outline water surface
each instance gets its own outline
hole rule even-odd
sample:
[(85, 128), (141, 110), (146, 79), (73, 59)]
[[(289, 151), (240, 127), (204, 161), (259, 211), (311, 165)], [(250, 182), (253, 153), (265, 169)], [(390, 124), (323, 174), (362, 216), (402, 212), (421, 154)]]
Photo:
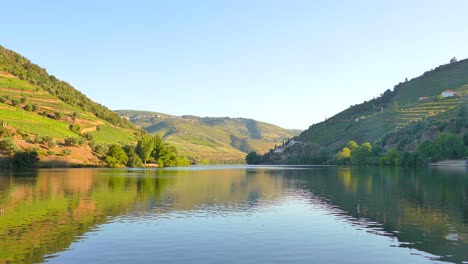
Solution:
[(25, 263), (154, 263), (159, 262), (182, 263), (319, 263), (327, 262), (366, 263), (401, 263), (468, 262), (468, 176), (465, 170), (453, 171), (433, 169), (357, 168), (329, 167), (199, 167), (161, 170), (95, 169), (72, 169), (40, 170), (33, 172), (0, 172), (0, 262)]

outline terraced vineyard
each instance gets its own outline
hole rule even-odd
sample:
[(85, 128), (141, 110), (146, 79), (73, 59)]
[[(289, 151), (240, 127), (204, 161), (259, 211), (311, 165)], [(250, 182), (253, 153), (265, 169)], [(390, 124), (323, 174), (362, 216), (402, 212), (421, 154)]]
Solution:
[[(389, 89), (376, 98), (353, 106), (320, 123), (313, 125), (299, 136), (298, 140), (319, 145), (328, 149), (333, 152), (342, 147), (350, 140), (354, 140), (360, 143), (367, 141), (372, 142), (378, 141), (388, 134), (407, 127), (417, 122), (432, 118), (441, 119), (434, 122), (445, 123), (455, 117), (457, 108), (468, 105), (468, 60), (462, 60), (457, 62), (440, 66), (406, 82), (395, 85), (393, 91)], [(441, 93), (448, 89), (456, 91), (456, 97), (441, 98)], [(427, 127), (435, 126), (432, 124)]]
[[(6, 125), (22, 132), (36, 136), (50, 136), (58, 140), (61, 140), (66, 137), (77, 136), (87, 133), (91, 134), (96, 142), (105, 143), (110, 143), (119, 141), (126, 142), (130, 142), (134, 141), (132, 134), (130, 129), (118, 128), (88, 112), (85, 112), (78, 108), (70, 105), (66, 103), (37, 86), (32, 85), (25, 81), (21, 80), (10, 74), (4, 72), (0, 72), (0, 119)], [(69, 128), (74, 125), (76, 128), (76, 132)]]
[(428, 102), (419, 103), (412, 107), (403, 108), (398, 111), (398, 116), (399, 120), (395, 123), (397, 127), (404, 127), (410, 122), (422, 121), (423, 119), (437, 115), (444, 112), (455, 108), (461, 104), (466, 100), (466, 97), (451, 97), (453, 98), (435, 99), (434, 101)]

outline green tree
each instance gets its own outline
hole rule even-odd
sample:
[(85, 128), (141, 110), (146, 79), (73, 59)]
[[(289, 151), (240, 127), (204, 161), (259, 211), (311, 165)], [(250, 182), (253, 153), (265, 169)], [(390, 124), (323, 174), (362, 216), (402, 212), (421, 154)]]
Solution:
[(372, 156), (372, 148), (370, 142), (366, 142), (354, 150), (352, 150), (350, 159), (352, 165), (371, 165), (370, 159)]
[(129, 167), (142, 167), (143, 163), (140, 157), (139, 156), (132, 147), (126, 146), (128, 147), (124, 147), (124, 149), (128, 157), (128, 160), (126, 166)]
[(136, 148), (136, 152), (140, 157), (144, 164), (148, 161), (155, 147), (156, 139), (148, 135), (143, 135), (138, 141)]
[(15, 167), (20, 168), (31, 168), (36, 167), (39, 160), (37, 151), (25, 151), (23, 152), (16, 152), (14, 156), (13, 157), (13, 163)]
[(127, 163), (128, 161), (128, 157), (122, 147), (118, 144), (112, 144), (109, 148), (105, 158), (105, 162), (111, 167), (119, 167), (119, 166)]
[(420, 157), (422, 160), (426, 160), (428, 158), (432, 158), (434, 157), (436, 152), (432, 142), (425, 140), (427, 141), (422, 142), (418, 147), (418, 153)]
[(459, 136), (452, 134), (440, 133), (436, 139), (433, 143), (436, 151), (436, 158), (440, 160), (445, 159), (454, 159), (463, 158), (464, 154), (464, 147), (463, 140)]
[(385, 166), (396, 166), (400, 164), (400, 156), (399, 152), (395, 149), (392, 149), (383, 155), (379, 160), (379, 164)]
[(0, 139), (0, 149), (7, 151), (10, 154), (14, 154), (17, 149), (17, 147), (14, 141), (10, 138)]
[(468, 146), (468, 131), (464, 133), (463, 137), (463, 141), (465, 146)]
[(247, 154), (245, 159), (247, 164), (252, 164), (250, 165), (259, 164), (261, 160), (261, 156), (260, 156), (254, 151), (252, 151)]

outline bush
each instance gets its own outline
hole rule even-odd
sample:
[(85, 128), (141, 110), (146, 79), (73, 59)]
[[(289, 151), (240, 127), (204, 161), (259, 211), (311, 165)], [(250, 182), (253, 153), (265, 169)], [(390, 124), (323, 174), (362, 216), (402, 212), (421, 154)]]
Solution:
[(16, 151), (17, 147), (13, 140), (11, 138), (8, 138), (0, 140), (0, 149), (4, 150), (11, 154), (12, 154)]
[(117, 167), (124, 164), (127, 164), (128, 160), (128, 156), (127, 155), (121, 146), (117, 144), (112, 144), (107, 152), (105, 159), (106, 163), (111, 167)]
[(96, 143), (93, 141), (92, 140), (89, 144), (89, 145), (93, 151), (97, 153), (102, 155), (108, 151), (108, 146), (104, 144), (100, 144)]
[(52, 148), (56, 146), (56, 144), (54, 140), (51, 136), (45, 136), (43, 137), (42, 137), (40, 142), (50, 148)]
[(87, 133), (83, 135), (85, 136), (84, 137), (88, 140), (93, 140), (93, 136), (91, 134)]
[(60, 120), (62, 117), (62, 113), (58, 112), (57, 113), (56, 111), (54, 115), (56, 120)]
[(28, 105), (25, 105), (23, 109), (29, 112), (33, 111), (33, 108), (31, 104), (26, 104)]
[(72, 137), (68, 137), (64, 139), (64, 145), (69, 146), (77, 145), (78, 143), (78, 138)]
[(23, 152), (16, 152), (13, 158), (13, 163), (15, 167), (20, 168), (31, 168), (36, 167), (39, 160), (38, 156), (38, 152), (34, 151), (27, 151)]
[(71, 150), (66, 148), (61, 151), (61, 155), (65, 156), (66, 157), (70, 155), (71, 155)]

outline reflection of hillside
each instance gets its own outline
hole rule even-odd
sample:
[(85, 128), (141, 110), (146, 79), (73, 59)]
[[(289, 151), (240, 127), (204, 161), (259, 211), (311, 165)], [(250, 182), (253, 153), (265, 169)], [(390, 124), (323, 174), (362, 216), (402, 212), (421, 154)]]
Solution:
[(414, 170), (406, 171), (398, 169), (352, 168), (330, 168), (325, 170), (301, 172), (302, 177), (296, 172), (290, 176), (294, 179), (302, 178), (299, 187), (307, 189), (327, 202), (340, 208), (350, 217), (355, 219), (362, 218), (379, 223), (386, 233), (396, 237), (406, 245), (432, 254), (444, 256), (454, 255), (447, 260), (456, 261), (468, 260), (468, 228), (466, 224), (468, 217), (468, 178), (464, 175), (448, 175), (442, 171), (430, 171), (431, 175), (427, 175), (425, 170)]
[[(269, 177), (270, 173), (267, 171), (258, 171), (250, 174), (245, 172), (245, 170), (221, 170), (211, 171), (203, 170), (205, 171), (188, 172), (187, 175), (182, 176), (178, 174), (177, 180), (169, 187), (165, 193), (164, 198), (176, 201), (171, 209), (184, 210), (191, 210), (201, 206), (219, 204), (224, 206), (243, 205), (256, 205), (262, 197), (267, 197), (271, 200), (280, 195), (283, 188), (283, 184), (281, 178)], [(196, 180), (192, 179), (196, 176)]]
[(283, 187), (280, 178), (270, 177), (267, 171), (248, 173), (244, 170), (188, 171), (141, 171), (77, 169), (73, 170), (40, 170), (35, 177), (13, 177), (9, 175), (0, 176), (0, 262), (41, 262), (44, 255), (66, 249), (76, 238), (88, 231), (95, 225), (106, 222), (109, 216), (118, 216), (136, 212), (147, 211), (157, 208), (158, 213), (176, 210), (193, 210), (203, 206), (209, 206), (215, 204), (228, 207), (235, 206), (241, 208), (256, 205), (262, 197), (272, 198), (280, 194)]

